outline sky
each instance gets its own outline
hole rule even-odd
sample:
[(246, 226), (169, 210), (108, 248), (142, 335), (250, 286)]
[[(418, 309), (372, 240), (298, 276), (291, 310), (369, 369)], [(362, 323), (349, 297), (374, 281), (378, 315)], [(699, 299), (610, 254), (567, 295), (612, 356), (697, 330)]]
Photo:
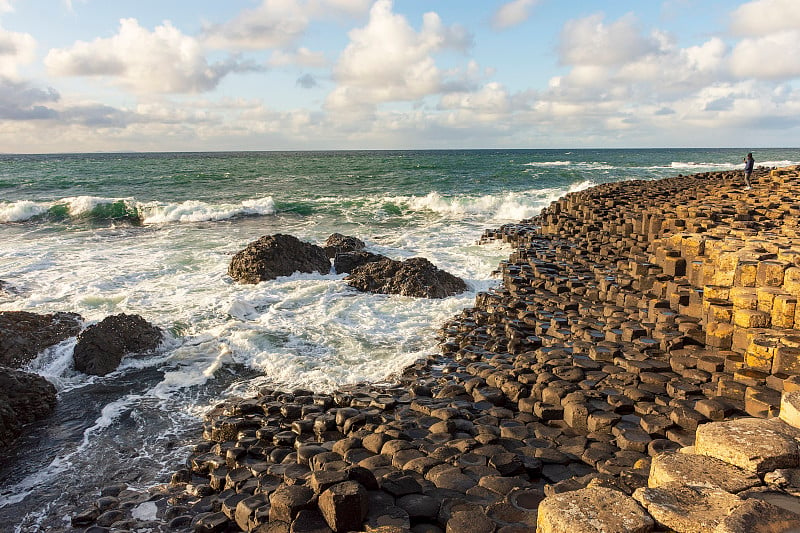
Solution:
[(0, 0), (0, 153), (32, 153), (122, 151), (517, 148), (800, 147), (800, 0), (439, 0), (156, 0)]

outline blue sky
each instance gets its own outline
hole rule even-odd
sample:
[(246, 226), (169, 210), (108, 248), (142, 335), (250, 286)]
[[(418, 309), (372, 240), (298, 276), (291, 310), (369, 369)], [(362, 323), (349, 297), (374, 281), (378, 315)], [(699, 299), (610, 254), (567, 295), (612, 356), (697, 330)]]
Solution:
[(0, 0), (0, 152), (340, 149), (620, 147), (800, 146), (800, 12), (796, 0), (665, 0), (661, 1), (463, 0), (266, 0), (212, 1)]

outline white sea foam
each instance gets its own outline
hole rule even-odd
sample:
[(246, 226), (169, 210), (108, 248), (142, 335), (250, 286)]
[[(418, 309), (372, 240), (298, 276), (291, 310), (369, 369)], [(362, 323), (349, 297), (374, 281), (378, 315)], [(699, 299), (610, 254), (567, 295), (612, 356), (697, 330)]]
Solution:
[(191, 200), (178, 204), (161, 205), (154, 203), (140, 205), (139, 209), (143, 214), (143, 224), (162, 224), (172, 222), (195, 222), (225, 220), (236, 216), (253, 215), (273, 215), (276, 211), (273, 197), (266, 197), (252, 200), (246, 200), (238, 204), (211, 204), (195, 200)]
[(15, 222), (23, 222), (45, 214), (54, 206), (65, 206), (70, 217), (79, 218), (89, 215), (101, 206), (109, 206), (121, 202), (131, 214), (138, 213), (144, 224), (161, 224), (179, 222), (196, 222), (226, 220), (237, 216), (272, 215), (277, 211), (272, 197), (268, 197), (246, 200), (237, 204), (231, 203), (214, 204), (191, 199), (180, 203), (161, 203), (155, 202), (141, 203), (132, 198), (110, 198), (90, 196), (65, 197), (52, 202), (36, 202), (25, 200), (0, 204), (0, 223)]
[(45, 204), (24, 200), (20, 201), (0, 204), (0, 222), (4, 223), (11, 222), (20, 222), (25, 221), (40, 215), (47, 211), (47, 205)]
[(408, 206), (411, 210), (420, 211), (425, 210), (458, 219), (466, 217), (483, 217), (485, 222), (498, 223), (522, 220), (536, 215), (551, 202), (562, 196), (567, 192), (577, 191), (592, 186), (594, 182), (586, 180), (572, 185), (569, 189), (553, 188), (495, 194), (491, 195), (447, 197), (437, 192), (432, 192), (424, 196), (394, 197), (386, 199), (392, 203)]
[(573, 165), (572, 161), (544, 161), (542, 162), (531, 162), (525, 163), (526, 166), (537, 167), (547, 167), (566, 166)]

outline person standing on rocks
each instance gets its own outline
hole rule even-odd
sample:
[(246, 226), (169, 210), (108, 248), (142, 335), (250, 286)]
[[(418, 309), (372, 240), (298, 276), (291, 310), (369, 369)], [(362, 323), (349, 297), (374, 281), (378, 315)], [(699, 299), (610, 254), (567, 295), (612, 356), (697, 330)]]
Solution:
[(754, 167), (755, 162), (752, 153), (748, 153), (746, 157), (743, 161), (745, 162), (744, 170), (745, 190), (751, 190), (751, 185), (750, 178), (752, 174)]

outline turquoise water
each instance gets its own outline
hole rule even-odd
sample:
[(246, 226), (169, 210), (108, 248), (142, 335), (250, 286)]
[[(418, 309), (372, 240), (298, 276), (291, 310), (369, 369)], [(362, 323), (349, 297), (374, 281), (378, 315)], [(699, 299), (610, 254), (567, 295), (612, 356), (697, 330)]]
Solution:
[[(119, 312), (137, 313), (168, 331), (170, 336), (155, 356), (127, 358), (118, 371), (102, 378), (81, 375), (71, 365), (72, 339), (44, 352), (26, 368), (50, 379), (60, 391), (58, 413), (32, 427), (16, 447), (5, 451), (0, 473), (0, 519), (20, 531), (67, 529), (64, 517), (97, 494), (98, 488), (117, 480), (143, 488), (161, 481), (186, 458), (186, 443), (198, 434), (198, 419), (209, 406), (231, 394), (247, 394), (260, 386), (330, 390), (346, 382), (383, 379), (436, 348), (433, 339), (437, 326), (473, 302), (476, 293), (498, 283), (490, 274), (510, 252), (499, 244), (477, 246), (482, 230), (529, 217), (566, 192), (609, 181), (655, 178), (740, 167), (746, 149), (715, 150), (537, 150), (18, 155), (0, 155), (0, 277), (11, 289), (0, 293), (0, 310), (79, 312), (90, 323)], [(398, 259), (421, 255), (467, 281), (469, 292), (439, 301), (356, 293), (335, 273), (299, 274), (250, 286), (236, 285), (226, 274), (231, 255), (259, 236), (281, 232), (321, 244), (333, 231), (357, 236), (366, 242), (368, 249)], [(780, 166), (800, 163), (800, 151), (792, 149), (755, 150), (757, 164)]]

